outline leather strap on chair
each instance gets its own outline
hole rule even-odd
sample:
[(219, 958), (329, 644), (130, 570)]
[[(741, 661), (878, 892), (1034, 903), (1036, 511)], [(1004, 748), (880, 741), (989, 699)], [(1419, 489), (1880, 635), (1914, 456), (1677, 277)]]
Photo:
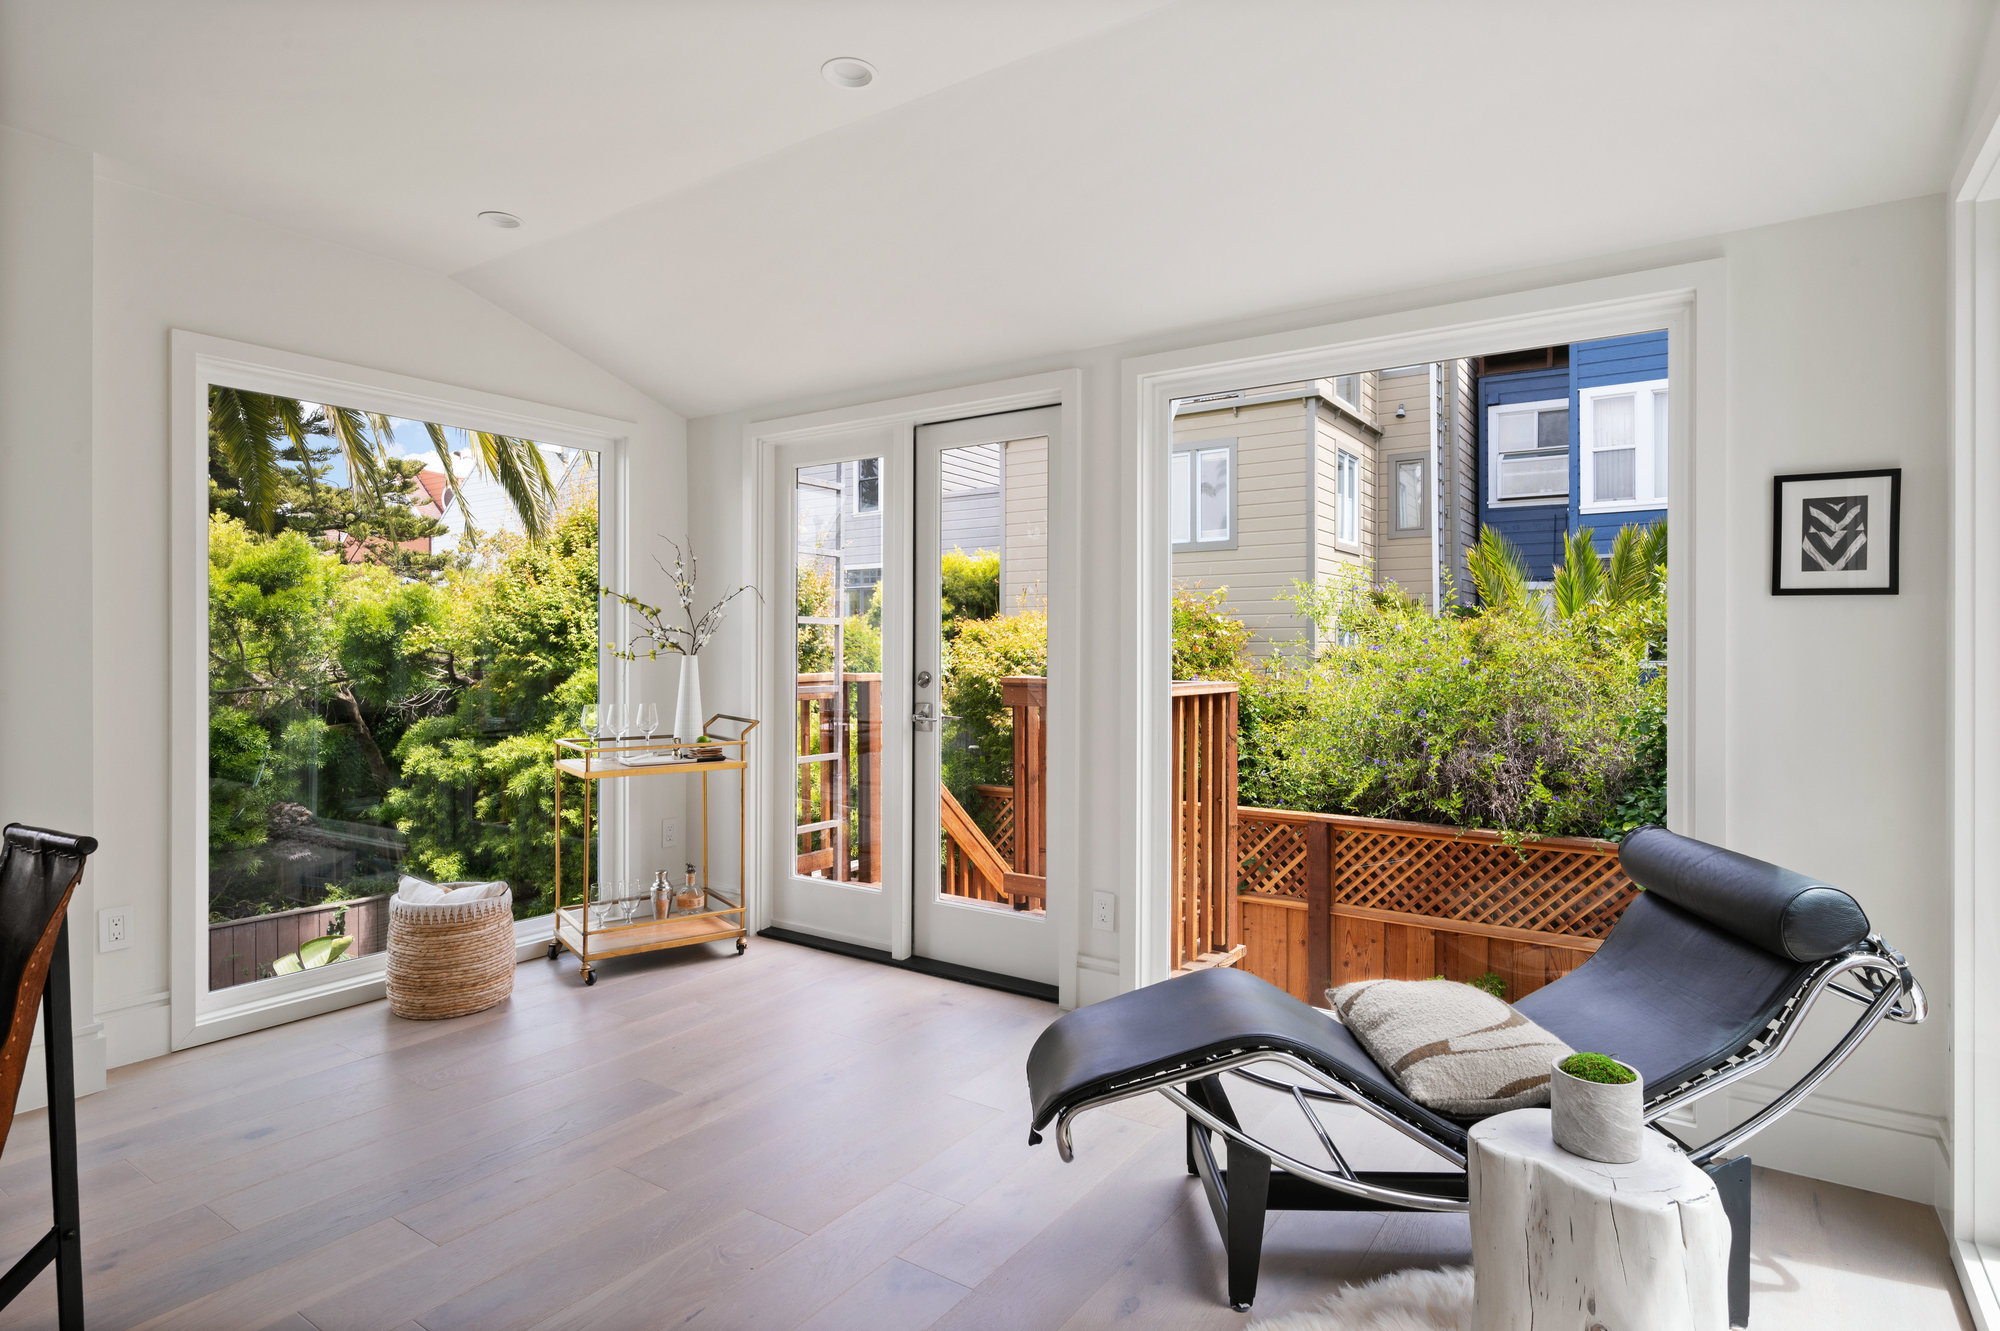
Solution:
[[(4, 829), (4, 851), (0, 851), (0, 1000), (11, 1003), (4, 1040), (0, 1040), (0, 1149), (4, 1149), (25, 1069), (37, 1011), (69, 902), (82, 875), (85, 859), (98, 848), (95, 839), (12, 823)], [(48, 1039), (66, 1038), (68, 1033), (48, 1032)]]

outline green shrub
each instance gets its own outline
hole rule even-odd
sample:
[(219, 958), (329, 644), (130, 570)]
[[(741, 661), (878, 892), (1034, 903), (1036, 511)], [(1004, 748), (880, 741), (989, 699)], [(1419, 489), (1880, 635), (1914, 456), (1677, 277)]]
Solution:
[(1470, 985), (1504, 1001), (1506, 997), (1506, 981), (1498, 973), (1488, 971), (1465, 982)]
[(1638, 718), (1650, 702), (1664, 709), (1665, 671), (1652, 657), (1652, 624), (1663, 615), (1664, 593), (1622, 603), (1594, 600), (1566, 617), (1550, 616), (1539, 597), (1512, 598), (1466, 617), (1411, 614), (1399, 598), (1380, 596), (1357, 569), (1299, 589), (1295, 599), (1327, 645), (1316, 655), (1284, 655), (1245, 676), (1240, 737), (1239, 795), (1245, 804), (1400, 818), (1530, 835), (1594, 835), (1612, 825), (1622, 801), (1658, 778)]
[(1000, 557), (996, 551), (978, 550), (971, 553), (955, 548), (941, 558), (942, 633), (947, 642), (956, 637), (963, 622), (990, 620), (1000, 613), (999, 595)]
[(1223, 608), (1228, 589), (1224, 585), (1204, 594), (1198, 584), (1176, 584), (1172, 593), (1173, 678), (1177, 680), (1226, 679), (1235, 677), (1251, 635), (1249, 628)]
[(1000, 680), (1009, 676), (1037, 676), (1047, 674), (1047, 614), (1037, 611), (1004, 617), (960, 622), (956, 638), (944, 647), (943, 710), (953, 719), (944, 750), (944, 782), (963, 803), (969, 799), (971, 786), (980, 783), (1012, 783), (1012, 714), (1002, 701)]
[(1579, 1079), (1601, 1084), (1620, 1085), (1632, 1083), (1636, 1078), (1632, 1071), (1607, 1056), (1589, 1051), (1571, 1054), (1557, 1065), (1564, 1072)]

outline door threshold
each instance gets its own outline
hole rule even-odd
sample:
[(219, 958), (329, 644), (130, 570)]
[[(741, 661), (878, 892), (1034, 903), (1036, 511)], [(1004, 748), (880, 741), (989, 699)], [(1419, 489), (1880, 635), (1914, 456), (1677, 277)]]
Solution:
[(896, 959), (887, 951), (847, 942), (823, 938), (772, 925), (759, 931), (758, 936), (865, 960), (952, 981), (1054, 1003), (1059, 1003), (1059, 990), (1056, 985), (1030, 981), (1007, 975), (922, 957)]

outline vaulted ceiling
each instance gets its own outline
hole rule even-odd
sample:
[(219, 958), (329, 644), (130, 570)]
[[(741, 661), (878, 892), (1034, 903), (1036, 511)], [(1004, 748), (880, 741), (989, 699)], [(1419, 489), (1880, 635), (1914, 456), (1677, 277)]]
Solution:
[[(429, 0), (405, 4), (287, 0), (5, 0), (0, 5), (0, 121), (96, 150), (103, 173), (448, 274), (683, 412), (700, 414), (1144, 336), (1164, 330), (1659, 243), (1935, 191), (1947, 182), (1992, 0), (1376, 0), (666, 0)], [(860, 91), (829, 87), (818, 66), (838, 54), (868, 58), (881, 76)], [(501, 232), (473, 220), (482, 208), (517, 212), (527, 225)]]

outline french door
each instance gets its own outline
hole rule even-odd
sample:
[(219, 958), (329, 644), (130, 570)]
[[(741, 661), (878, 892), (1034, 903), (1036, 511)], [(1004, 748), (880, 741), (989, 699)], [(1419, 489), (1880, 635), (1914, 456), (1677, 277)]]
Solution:
[(789, 582), (772, 601), (780, 684), (773, 702), (787, 713), (781, 816), (769, 914), (781, 928), (1042, 984), (1055, 980), (1056, 939), (1047, 911), (1045, 856), (1048, 462), (1058, 409), (1045, 408), (779, 447), (773, 517)]

